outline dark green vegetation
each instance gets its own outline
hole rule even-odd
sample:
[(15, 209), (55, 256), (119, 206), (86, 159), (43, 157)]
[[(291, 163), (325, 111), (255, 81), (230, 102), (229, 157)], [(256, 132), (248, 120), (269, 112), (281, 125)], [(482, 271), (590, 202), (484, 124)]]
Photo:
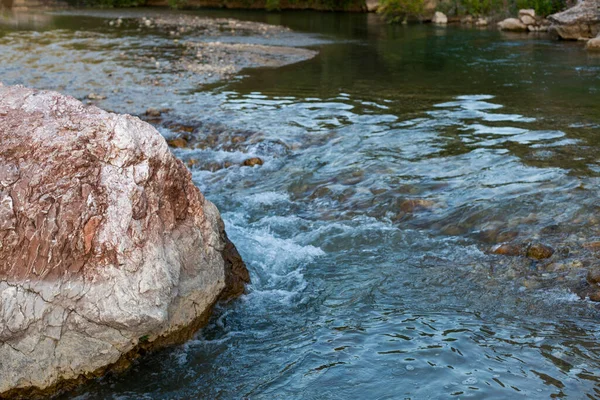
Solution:
[[(264, 9), (275, 11), (283, 9), (311, 9), (329, 11), (359, 11), (367, 9), (363, 0), (165, 0), (164, 4), (174, 9), (183, 8), (206, 7)], [(156, 2), (145, 0), (67, 0), (68, 3), (75, 6), (85, 6), (111, 8), (116, 7), (132, 7), (150, 5), (157, 5)]]
[(385, 16), (389, 21), (394, 22), (412, 18), (422, 19), (427, 14), (431, 14), (434, 9), (441, 11), (450, 16), (461, 16), (465, 15), (482, 16), (504, 16), (515, 15), (519, 9), (534, 9), (538, 15), (545, 16), (562, 10), (571, 5), (569, 0), (449, 0), (441, 1), (435, 8), (435, 2), (428, 0), (380, 0), (380, 7), (379, 12)]

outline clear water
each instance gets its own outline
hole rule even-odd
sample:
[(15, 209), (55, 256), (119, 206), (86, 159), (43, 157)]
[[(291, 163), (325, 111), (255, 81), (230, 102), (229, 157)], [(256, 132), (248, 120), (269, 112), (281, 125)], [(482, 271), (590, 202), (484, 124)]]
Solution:
[[(315, 59), (281, 68), (247, 70), (230, 82), (213, 82), (156, 68), (154, 60), (166, 66), (178, 56), (173, 38), (155, 31), (109, 27), (108, 19), (156, 10), (120, 10), (3, 18), (0, 27), (0, 81), (57, 90), (83, 98), (91, 91), (108, 96), (97, 104), (112, 111), (140, 114), (148, 107), (171, 109), (157, 127), (166, 137), (176, 135), (177, 123), (194, 127), (197, 139), (217, 135), (208, 147), (174, 150), (184, 161), (199, 160), (192, 169), (195, 182), (222, 211), (228, 232), (251, 270), (252, 282), (245, 297), (219, 308), (208, 326), (187, 344), (142, 358), (128, 373), (96, 381), (62, 397), (82, 399), (427, 399), (600, 398), (600, 353), (597, 305), (572, 293), (599, 258), (581, 245), (599, 239), (600, 115), (600, 58), (584, 51), (580, 43), (555, 42), (541, 36), (507, 35), (496, 31), (426, 26), (387, 26), (374, 15), (203, 11), (197, 14), (248, 19), (290, 26), (295, 31), (282, 38), (223, 37), (218, 39), (307, 46), (321, 52)], [(505, 240), (546, 242), (559, 250), (550, 263), (491, 256), (489, 246)], [(239, 167), (240, 162), (254, 155), (266, 161), (262, 167)], [(207, 166), (228, 161), (234, 166), (214, 171)], [(244, 139), (234, 145), (228, 139), (237, 135)], [(426, 207), (412, 207), (410, 200), (421, 201)]]

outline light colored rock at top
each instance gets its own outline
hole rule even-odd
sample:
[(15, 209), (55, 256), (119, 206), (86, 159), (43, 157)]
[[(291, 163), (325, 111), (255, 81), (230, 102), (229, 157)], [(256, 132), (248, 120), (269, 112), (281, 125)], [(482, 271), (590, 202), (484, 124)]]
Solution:
[(444, 13), (437, 11), (433, 14), (432, 23), (442, 25), (444, 25), (448, 23), (448, 19), (446, 15)]
[(132, 116), (109, 113), (58, 93), (0, 85), (0, 396), (17, 397), (31, 387), (47, 395), (64, 381), (77, 381), (85, 374), (99, 373), (109, 366), (126, 360), (141, 346), (166, 342), (167, 338), (198, 327), (206, 318), (217, 299), (242, 293), (248, 274), (235, 248), (227, 238), (218, 210), (193, 184), (188, 169), (171, 154), (165, 141), (153, 127)]
[(518, 15), (520, 16), (518, 17), (528, 16), (532, 18), (535, 18), (535, 10), (533, 9), (520, 9)]
[(378, 10), (379, 6), (379, 0), (367, 0), (366, 3), (367, 11), (370, 12), (375, 12)]
[(549, 30), (558, 36), (563, 39), (574, 40), (591, 38), (595, 38), (600, 32), (600, 0), (580, 0), (576, 5), (562, 12), (551, 15), (547, 18), (551, 23)]
[(527, 30), (527, 26), (520, 20), (516, 18), (508, 18), (498, 23), (498, 27), (502, 30), (511, 31), (525, 31)]

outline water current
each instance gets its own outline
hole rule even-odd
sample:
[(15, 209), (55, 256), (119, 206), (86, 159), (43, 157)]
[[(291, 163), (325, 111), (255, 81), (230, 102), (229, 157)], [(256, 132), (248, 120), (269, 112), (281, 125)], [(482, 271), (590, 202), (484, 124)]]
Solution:
[[(149, 107), (168, 109), (161, 120), (151, 121), (167, 139), (188, 132), (199, 145), (173, 151), (191, 167), (194, 182), (221, 210), (228, 233), (250, 269), (252, 282), (243, 298), (219, 307), (209, 324), (188, 343), (144, 357), (126, 373), (94, 381), (62, 397), (72, 399), (431, 399), (600, 398), (600, 335), (597, 304), (577, 296), (573, 289), (599, 260), (582, 245), (600, 239), (600, 57), (585, 52), (581, 43), (555, 42), (544, 36), (502, 33), (495, 30), (423, 25), (389, 26), (375, 15), (297, 12), (195, 11), (195, 15), (236, 18), (290, 26), (294, 31), (268, 37), (223, 36), (208, 40), (308, 47), (320, 52), (315, 58), (280, 68), (247, 69), (224, 82), (173, 73), (166, 67), (177, 59), (177, 42), (163, 32), (108, 24), (119, 16), (151, 15), (165, 10), (85, 11), (1, 17), (0, 22), (0, 82), (60, 91), (84, 99), (91, 92), (107, 97), (96, 104), (111, 111), (141, 115)], [(550, 262), (490, 255), (490, 247), (503, 241), (545, 242), (558, 250)], [(260, 157), (265, 164), (253, 168), (239, 165), (250, 157)]]

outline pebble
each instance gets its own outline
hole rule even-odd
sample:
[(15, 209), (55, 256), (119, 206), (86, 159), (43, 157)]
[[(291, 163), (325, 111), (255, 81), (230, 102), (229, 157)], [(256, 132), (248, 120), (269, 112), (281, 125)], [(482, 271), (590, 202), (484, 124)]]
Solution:
[(106, 99), (106, 96), (95, 94), (97, 93), (91, 93), (87, 95), (87, 98), (91, 100), (102, 100)]
[(509, 256), (519, 256), (524, 254), (525, 250), (524, 246), (521, 244), (515, 244), (505, 243), (492, 247), (491, 251), (495, 254)]
[(145, 116), (156, 117), (160, 117), (162, 113), (161, 111), (155, 108), (148, 108), (145, 113), (147, 115)]
[(586, 277), (587, 282), (591, 285), (597, 285), (600, 281), (600, 267), (596, 267), (589, 270)]
[(257, 157), (252, 157), (254, 158), (250, 158), (244, 161), (242, 165), (247, 166), (253, 167), (256, 165), (263, 165), (263, 160)]
[(186, 139), (179, 137), (181, 138), (177, 138), (167, 141), (168, 145), (175, 148), (184, 148), (188, 147), (188, 143)]
[(527, 258), (538, 259), (545, 259), (551, 257), (554, 253), (554, 249), (549, 246), (539, 243), (534, 243), (528, 248), (527, 253)]

